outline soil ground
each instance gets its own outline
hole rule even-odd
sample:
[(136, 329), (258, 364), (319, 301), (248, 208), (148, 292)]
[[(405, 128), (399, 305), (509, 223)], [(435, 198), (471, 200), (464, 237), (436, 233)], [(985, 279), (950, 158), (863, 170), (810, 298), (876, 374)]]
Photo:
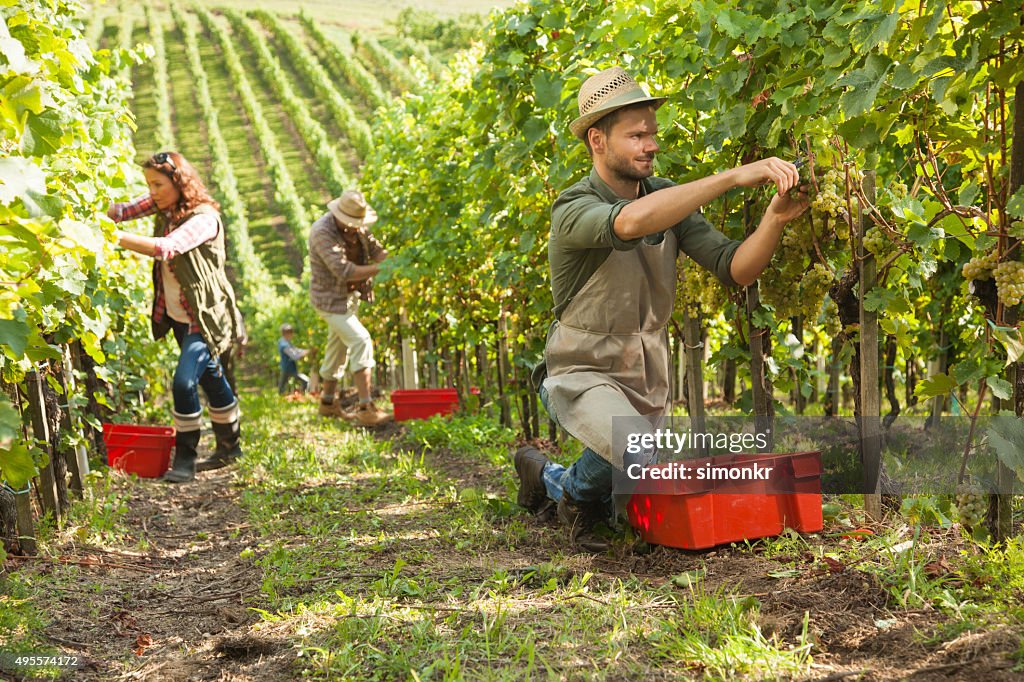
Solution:
[[(293, 629), (260, 614), (275, 608), (263, 590), (264, 570), (243, 553), (261, 540), (257, 526), (240, 501), (246, 489), (231, 469), (200, 474), (195, 483), (177, 486), (114, 477), (109, 485), (127, 509), (119, 524), (128, 533), (103, 547), (79, 542), (72, 531), (42, 559), (17, 561), (22, 574), (53, 587), (44, 611), (52, 619), (43, 636), (62, 652), (80, 656), (86, 664), (69, 678), (85, 680), (295, 680), (298, 643)], [(431, 560), (440, 583), (476, 584), (487, 580), (497, 566), (514, 573), (560, 558), (561, 570), (576, 576), (591, 573), (592, 594), (601, 595), (601, 587), (633, 579), (654, 590), (683, 574), (702, 570), (705, 591), (724, 590), (731, 599), (752, 597), (759, 602), (759, 626), (766, 636), (794, 643), (805, 629), (814, 645), (808, 680), (1019, 680), (1024, 676), (1013, 669), (1022, 634), (1019, 628), (998, 626), (947, 637), (939, 635), (948, 618), (936, 609), (899, 610), (876, 576), (851, 564), (829, 565), (815, 559), (828, 537), (808, 536), (804, 551), (785, 556), (761, 542), (697, 552), (619, 544), (609, 554), (595, 555), (568, 551), (562, 529), (521, 512), (510, 518), (525, 526), (525, 534), (514, 546), (467, 552), (429, 526), (430, 514), (397, 514), (387, 532), (437, 539)], [(454, 486), (507, 495), (502, 473), (486, 462), (471, 462), (442, 448), (425, 453), (426, 471)], [(321, 581), (353, 593), (392, 570), (397, 557), (407, 556), (409, 545), (402, 542), (375, 551), (355, 573), (340, 574), (329, 569), (294, 588), (296, 594), (314, 590)], [(305, 492), (332, 493), (360, 501), (374, 483), (354, 477), (327, 485), (313, 481), (296, 486)], [(959, 531), (933, 533), (929, 552), (942, 561), (964, 549)], [(271, 434), (281, 446), (310, 436), (284, 423)], [(388, 520), (409, 505), (379, 504), (368, 512)], [(401, 442), (403, 427), (390, 427), (377, 435), (388, 443)], [(700, 670), (675, 669), (673, 676), (700, 678)], [(496, 519), (494, 533), (501, 533), (510, 520)], [(443, 606), (431, 616), (439, 622), (448, 616)], [(579, 679), (571, 670), (555, 677)], [(654, 677), (663, 678), (667, 669), (658, 667)]]

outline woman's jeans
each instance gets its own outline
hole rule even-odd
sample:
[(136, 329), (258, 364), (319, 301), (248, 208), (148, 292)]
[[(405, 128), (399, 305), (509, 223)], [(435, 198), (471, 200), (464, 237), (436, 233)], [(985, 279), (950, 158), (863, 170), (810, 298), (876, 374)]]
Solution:
[(179, 431), (198, 431), (200, 427), (201, 407), (197, 386), (202, 386), (212, 409), (229, 407), (235, 403), (235, 397), (226, 378), (219, 359), (212, 357), (202, 335), (198, 333), (188, 333), (188, 325), (184, 323), (174, 322), (172, 328), (181, 350), (172, 385), (175, 425)]

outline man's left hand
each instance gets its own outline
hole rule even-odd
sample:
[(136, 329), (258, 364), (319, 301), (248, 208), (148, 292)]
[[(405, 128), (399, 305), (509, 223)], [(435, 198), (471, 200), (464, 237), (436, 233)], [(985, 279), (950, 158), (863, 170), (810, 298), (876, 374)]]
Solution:
[(797, 218), (807, 210), (809, 203), (806, 185), (802, 185), (799, 190), (791, 193), (778, 193), (772, 199), (766, 211), (766, 215), (782, 224), (786, 224)]

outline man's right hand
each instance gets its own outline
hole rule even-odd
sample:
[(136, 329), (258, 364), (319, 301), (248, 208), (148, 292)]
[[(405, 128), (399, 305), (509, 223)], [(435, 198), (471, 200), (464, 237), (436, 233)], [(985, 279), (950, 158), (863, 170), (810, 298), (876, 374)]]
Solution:
[(736, 185), (744, 187), (756, 187), (770, 183), (774, 183), (779, 193), (783, 194), (799, 184), (799, 172), (794, 164), (775, 157), (770, 157), (734, 169), (730, 172)]

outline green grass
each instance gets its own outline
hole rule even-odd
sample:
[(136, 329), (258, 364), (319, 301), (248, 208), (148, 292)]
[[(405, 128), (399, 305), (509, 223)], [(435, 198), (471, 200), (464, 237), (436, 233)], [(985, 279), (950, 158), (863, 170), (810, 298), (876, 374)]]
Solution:
[[(259, 595), (247, 604), (261, 616), (256, 630), (298, 652), (292, 675), (310, 679), (773, 679), (806, 677), (820, 652), (822, 619), (843, 612), (848, 599), (868, 629), (899, 621), (906, 612), (931, 614), (913, 637), (930, 651), (964, 635), (1006, 627), (1019, 632), (1024, 614), (1024, 539), (993, 548), (972, 542), (957, 529), (898, 523), (876, 526), (876, 535), (858, 539), (843, 537), (859, 524), (849, 498), (829, 502), (829, 527), (820, 537), (787, 533), (694, 557), (675, 551), (653, 553), (651, 561), (633, 551), (628, 537), (616, 536), (610, 555), (594, 558), (572, 551), (561, 529), (535, 522), (513, 504), (516, 483), (509, 459), (516, 435), (483, 414), (412, 422), (386, 439), (316, 415), (316, 403), (291, 403), (269, 393), (244, 394), (246, 456), (236, 466), (234, 480), (252, 537), (236, 559), (253, 564)], [(90, 546), (140, 549), (137, 530), (128, 527), (128, 499), (139, 492), (131, 480), (99, 473), (90, 480), (91, 494), (74, 508), (62, 536)], [(27, 571), (8, 580), (0, 607), (0, 632), (12, 632), (24, 648), (39, 651), (48, 591), (89, 593), (95, 584), (73, 564), (51, 574)], [(817, 600), (803, 610), (787, 610), (790, 626), (778, 629), (779, 604), (768, 595), (790, 591)], [(856, 607), (859, 595), (846, 592), (853, 583), (871, 590), (874, 607)], [(65, 552), (44, 532), (39, 554), (50, 556)], [(836, 588), (830, 578), (837, 570), (847, 576)], [(741, 580), (761, 580), (755, 594)]]
[(316, 417), (311, 406), (258, 397), (246, 405), (255, 445), (239, 470), (245, 508), (263, 539), (248, 555), (261, 569), (266, 626), (297, 641), (301, 673), (315, 679), (517, 679), (548, 676), (632, 678), (645, 675), (687, 677), (699, 670), (707, 679), (733, 679), (738, 675), (798, 673), (807, 669), (810, 648), (807, 641), (786, 642), (761, 634), (758, 601), (721, 589), (709, 591), (699, 581), (687, 590), (599, 575), (579, 568), (579, 557), (565, 554), (560, 531), (531, 525), (513, 502), (515, 483), (509, 461), (515, 433), (482, 416), (414, 422), (396, 441), (382, 441)]

